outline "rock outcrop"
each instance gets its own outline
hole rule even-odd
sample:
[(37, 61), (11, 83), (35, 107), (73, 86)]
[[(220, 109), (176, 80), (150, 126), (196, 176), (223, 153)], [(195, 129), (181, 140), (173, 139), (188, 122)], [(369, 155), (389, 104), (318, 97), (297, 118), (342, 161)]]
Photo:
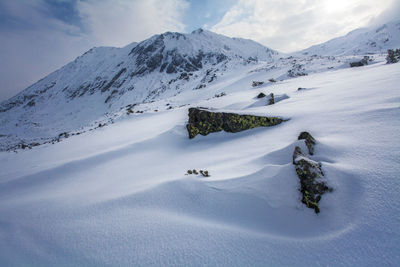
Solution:
[(274, 94), (272, 93), (270, 93), (268, 103), (268, 105), (272, 105), (275, 104)]
[(389, 49), (387, 53), (387, 58), (386, 56), (387, 64), (389, 64), (396, 63), (400, 61), (400, 49)]
[(210, 134), (208, 133), (223, 131), (234, 133), (258, 127), (267, 127), (277, 125), (285, 121), (284, 119), (277, 117), (269, 117), (250, 115), (244, 115), (232, 113), (219, 112), (215, 112), (202, 108), (189, 108), (189, 121), (186, 126), (189, 134), (189, 138), (193, 138), (197, 135), (200, 134), (204, 136)]
[(313, 155), (314, 149), (315, 143), (316, 145), (316, 140), (307, 132), (301, 132), (298, 138), (298, 140), (302, 140), (304, 139), (310, 155)]
[[(315, 161), (311, 159), (305, 154), (303, 152), (299, 146), (296, 146), (293, 155), (293, 163), (295, 166), (297, 175), (300, 181), (300, 191), (302, 194), (302, 202), (309, 208), (314, 209), (315, 213), (319, 213), (320, 211), (318, 203), (321, 199), (321, 196), (326, 192), (331, 192), (332, 188), (328, 187), (326, 183), (323, 178), (324, 176), (321, 163)], [(304, 132), (299, 135), (299, 140), (304, 139), (307, 144), (307, 140), (313, 140), (312, 149), (315, 144), (315, 140), (308, 132)], [(310, 151), (310, 147), (307, 145), (307, 146)]]
[(352, 62), (350, 63), (350, 67), (359, 67), (363, 66), (368, 65), (368, 61), (370, 61), (371, 60), (369, 56), (364, 56), (364, 58), (359, 61)]
[(266, 96), (263, 92), (260, 92), (257, 96), (257, 98), (262, 98)]

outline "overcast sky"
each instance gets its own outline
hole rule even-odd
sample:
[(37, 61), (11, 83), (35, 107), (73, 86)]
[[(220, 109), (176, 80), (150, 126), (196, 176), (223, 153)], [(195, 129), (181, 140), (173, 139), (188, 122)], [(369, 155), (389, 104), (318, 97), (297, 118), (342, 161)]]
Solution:
[(219, 0), (0, 0), (0, 101), (7, 99), (51, 72), (61, 67), (94, 46), (114, 46), (121, 47), (133, 42), (140, 41), (153, 35), (167, 31), (189, 32), (200, 27), (229, 36), (249, 38), (282, 52), (290, 52), (303, 49), (341, 35), (359, 27), (382, 23), (398, 18), (400, 13), (400, 0)]

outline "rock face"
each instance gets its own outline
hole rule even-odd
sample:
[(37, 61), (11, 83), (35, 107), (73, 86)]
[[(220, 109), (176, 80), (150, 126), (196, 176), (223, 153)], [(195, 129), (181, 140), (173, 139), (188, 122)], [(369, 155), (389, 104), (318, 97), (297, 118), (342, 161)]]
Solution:
[[(332, 188), (328, 187), (325, 181), (323, 180), (324, 174), (321, 167), (321, 163), (314, 161), (304, 154), (300, 147), (296, 146), (293, 155), (293, 163), (295, 166), (297, 175), (300, 181), (300, 191), (302, 194), (302, 202), (309, 208), (314, 209), (315, 213), (319, 213), (320, 211), (318, 203), (321, 199), (321, 197), (326, 191), (331, 192)], [(299, 136), (299, 140), (303, 133), (307, 133), (308, 138), (314, 140), (315, 145), (315, 140), (308, 132), (304, 132)], [(306, 138), (301, 138), (306, 140)]]
[(277, 125), (285, 121), (281, 118), (277, 117), (268, 117), (249, 115), (243, 115), (232, 113), (218, 112), (214, 112), (201, 108), (189, 108), (189, 121), (186, 126), (189, 134), (189, 138), (193, 139), (196, 135), (200, 134), (204, 136), (210, 133), (215, 132), (224, 131), (233, 133), (242, 131), (257, 127), (265, 127)]

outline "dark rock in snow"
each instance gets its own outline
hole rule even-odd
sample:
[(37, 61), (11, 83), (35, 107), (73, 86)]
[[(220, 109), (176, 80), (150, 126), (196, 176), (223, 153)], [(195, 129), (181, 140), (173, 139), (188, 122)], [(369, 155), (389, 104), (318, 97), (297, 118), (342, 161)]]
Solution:
[(298, 135), (298, 140), (305, 140), (305, 143), (308, 149), (310, 155), (313, 155), (314, 149), (315, 143), (316, 145), (316, 140), (307, 132), (301, 132), (299, 136)]
[(252, 84), (253, 87), (256, 87), (261, 85), (265, 83), (262, 81), (253, 81)]
[(285, 121), (281, 118), (277, 117), (268, 117), (249, 115), (243, 115), (232, 113), (218, 112), (214, 112), (210, 111), (200, 108), (189, 108), (189, 121), (186, 126), (189, 134), (189, 138), (194, 138), (198, 133), (204, 136), (210, 133), (215, 132), (224, 131), (233, 133), (242, 131), (257, 127), (265, 127), (277, 125)]
[(261, 92), (261, 94), (260, 92), (257, 96), (257, 98), (262, 98), (266, 96), (265, 94)]
[[(314, 161), (304, 154), (300, 147), (296, 146), (293, 155), (293, 163), (295, 166), (297, 175), (300, 181), (300, 191), (302, 194), (302, 201), (308, 208), (312, 208), (317, 213), (321, 212), (320, 211), (318, 203), (325, 192), (331, 192), (332, 188), (328, 187), (325, 181), (323, 180), (324, 174), (321, 167), (321, 163)], [(315, 139), (307, 132), (302, 132), (299, 137), (299, 141), (300, 140), (304, 139), (307, 145), (307, 140), (311, 140), (315, 146)]]
[(389, 64), (396, 63), (400, 61), (400, 49), (389, 49), (388, 52), (386, 59), (387, 60), (387, 64)]
[(350, 67), (358, 67), (366, 65), (368, 65), (369, 57), (370, 56), (364, 56), (364, 58), (362, 60), (353, 62), (350, 63)]
[(268, 96), (270, 96), (269, 100), (268, 105), (272, 105), (275, 104), (274, 95), (273, 93), (269, 93), (271, 94)]

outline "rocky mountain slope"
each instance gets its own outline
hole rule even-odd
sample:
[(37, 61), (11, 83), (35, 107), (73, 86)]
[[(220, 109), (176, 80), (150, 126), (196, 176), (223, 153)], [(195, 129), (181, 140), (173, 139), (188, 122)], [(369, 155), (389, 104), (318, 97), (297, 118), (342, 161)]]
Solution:
[(230, 38), (200, 29), (188, 34), (173, 33), (169, 32), (152, 37), (139, 43), (133, 43), (123, 48), (102, 47), (94, 48), (67, 65), (49, 75), (0, 105), (0, 124), (3, 130), (0, 134), (8, 139), (35, 139), (56, 136), (61, 133), (81, 128), (108, 114), (112, 114), (124, 107), (166, 98), (176, 95), (184, 91), (202, 89), (208, 86), (230, 69), (255, 63), (259, 61), (273, 62), (280, 54), (253, 41), (237, 38)]

